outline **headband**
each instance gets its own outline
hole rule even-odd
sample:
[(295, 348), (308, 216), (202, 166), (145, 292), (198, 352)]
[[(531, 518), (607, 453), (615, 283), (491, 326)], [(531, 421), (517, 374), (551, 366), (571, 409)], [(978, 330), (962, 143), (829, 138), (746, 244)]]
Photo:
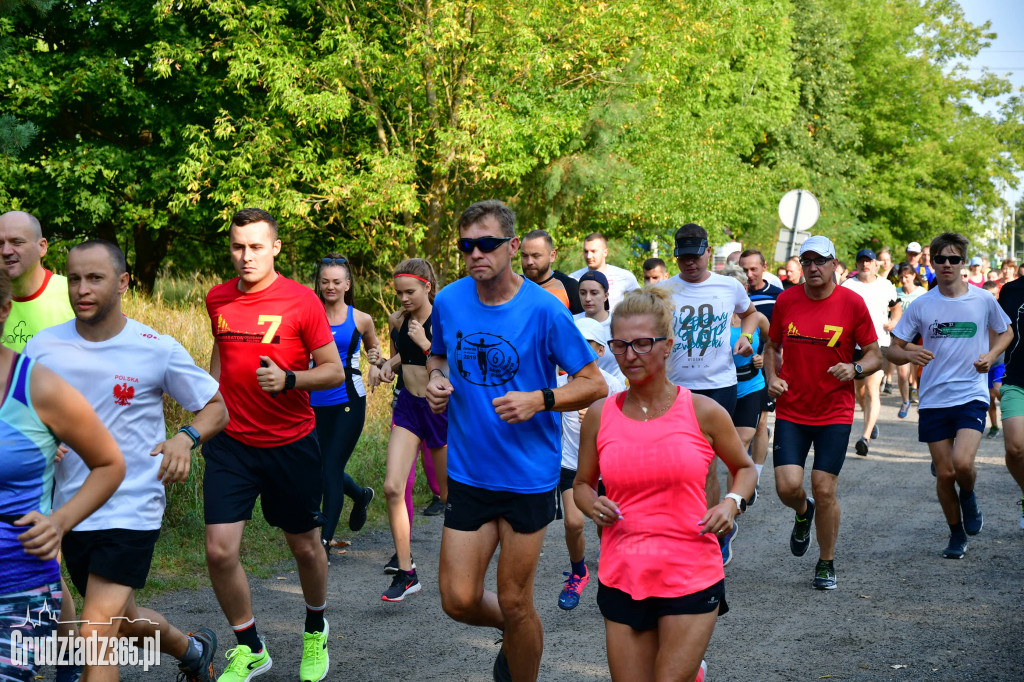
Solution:
[(422, 277), (412, 274), (404, 273), (399, 274), (395, 274), (393, 278), (404, 277), (410, 277), (421, 281), (427, 284), (431, 284), (428, 280)]

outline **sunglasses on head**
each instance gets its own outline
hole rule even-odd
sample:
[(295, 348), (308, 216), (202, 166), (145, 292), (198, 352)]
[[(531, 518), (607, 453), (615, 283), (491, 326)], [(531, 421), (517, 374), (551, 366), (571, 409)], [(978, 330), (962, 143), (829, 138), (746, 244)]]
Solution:
[(959, 256), (950, 256), (938, 255), (931, 258), (933, 262), (940, 265), (948, 263), (952, 265), (958, 265), (963, 263), (964, 261), (963, 257)]
[(343, 257), (335, 258), (323, 257), (320, 262), (324, 265), (347, 265), (348, 263), (347, 259)]
[(463, 238), (458, 239), (457, 243), (457, 247), (459, 251), (470, 255), (476, 247), (482, 252), (487, 253), (492, 252), (502, 245), (510, 241), (514, 237), (506, 237), (502, 238), (489, 236), (475, 239)]
[(804, 267), (811, 265), (812, 263), (818, 267), (822, 267), (826, 265), (832, 259), (824, 257), (813, 258), (815, 259), (802, 257), (799, 260), (800, 264)]

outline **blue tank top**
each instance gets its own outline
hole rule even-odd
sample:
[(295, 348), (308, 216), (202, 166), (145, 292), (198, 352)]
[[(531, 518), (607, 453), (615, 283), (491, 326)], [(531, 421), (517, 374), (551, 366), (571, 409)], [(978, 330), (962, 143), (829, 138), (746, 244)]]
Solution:
[(359, 359), (361, 336), (356, 326), (353, 306), (348, 305), (346, 320), (341, 325), (331, 325), (332, 334), (346, 374), (345, 383), (337, 388), (310, 392), (310, 406), (321, 407), (342, 404), (355, 400), (366, 395), (365, 387), (362, 380)]
[(0, 593), (19, 592), (59, 580), (59, 567), (56, 560), (44, 561), (26, 553), (17, 538), (27, 528), (14, 526), (10, 523), (32, 510), (46, 515), (50, 514), (53, 485), (54, 461), (59, 442), (55, 435), (41, 422), (32, 404), (30, 392), (30, 379), (35, 362), (26, 356), (15, 354), (0, 410), (0, 471), (4, 472), (0, 478)]
[[(760, 390), (766, 385), (763, 373), (753, 365), (752, 356), (733, 355), (737, 377), (737, 399)], [(731, 343), (734, 348), (742, 332), (741, 327), (731, 327)], [(751, 345), (756, 351), (760, 338), (759, 329), (755, 329)]]

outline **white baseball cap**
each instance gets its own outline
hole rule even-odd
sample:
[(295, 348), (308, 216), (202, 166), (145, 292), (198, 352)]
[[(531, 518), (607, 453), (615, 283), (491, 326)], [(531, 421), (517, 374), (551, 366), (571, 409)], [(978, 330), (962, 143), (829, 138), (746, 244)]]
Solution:
[(911, 253), (922, 253), (922, 248), (920, 244), (916, 241), (908, 244), (906, 248), (906, 252)]
[(574, 321), (577, 328), (586, 340), (596, 342), (602, 347), (606, 345), (606, 337), (603, 325), (599, 322), (591, 318), (583, 317)]
[(813, 252), (818, 254), (827, 258), (835, 258), (835, 248), (831, 240), (824, 236), (820, 235), (815, 235), (810, 237), (802, 243), (800, 250), (801, 257), (807, 252)]

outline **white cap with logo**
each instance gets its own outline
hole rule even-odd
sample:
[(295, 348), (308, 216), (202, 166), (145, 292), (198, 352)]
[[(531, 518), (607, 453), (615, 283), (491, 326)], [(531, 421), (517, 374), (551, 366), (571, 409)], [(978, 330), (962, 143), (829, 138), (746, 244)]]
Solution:
[(922, 253), (922, 248), (920, 244), (916, 241), (908, 244), (906, 248), (906, 252), (911, 253)]
[(574, 320), (576, 326), (587, 341), (593, 341), (603, 347), (607, 344), (605, 329), (601, 323), (591, 318), (584, 317)]
[(831, 240), (824, 236), (820, 235), (815, 235), (810, 237), (802, 243), (800, 250), (801, 257), (808, 252), (813, 252), (827, 258), (835, 258), (835, 248)]

